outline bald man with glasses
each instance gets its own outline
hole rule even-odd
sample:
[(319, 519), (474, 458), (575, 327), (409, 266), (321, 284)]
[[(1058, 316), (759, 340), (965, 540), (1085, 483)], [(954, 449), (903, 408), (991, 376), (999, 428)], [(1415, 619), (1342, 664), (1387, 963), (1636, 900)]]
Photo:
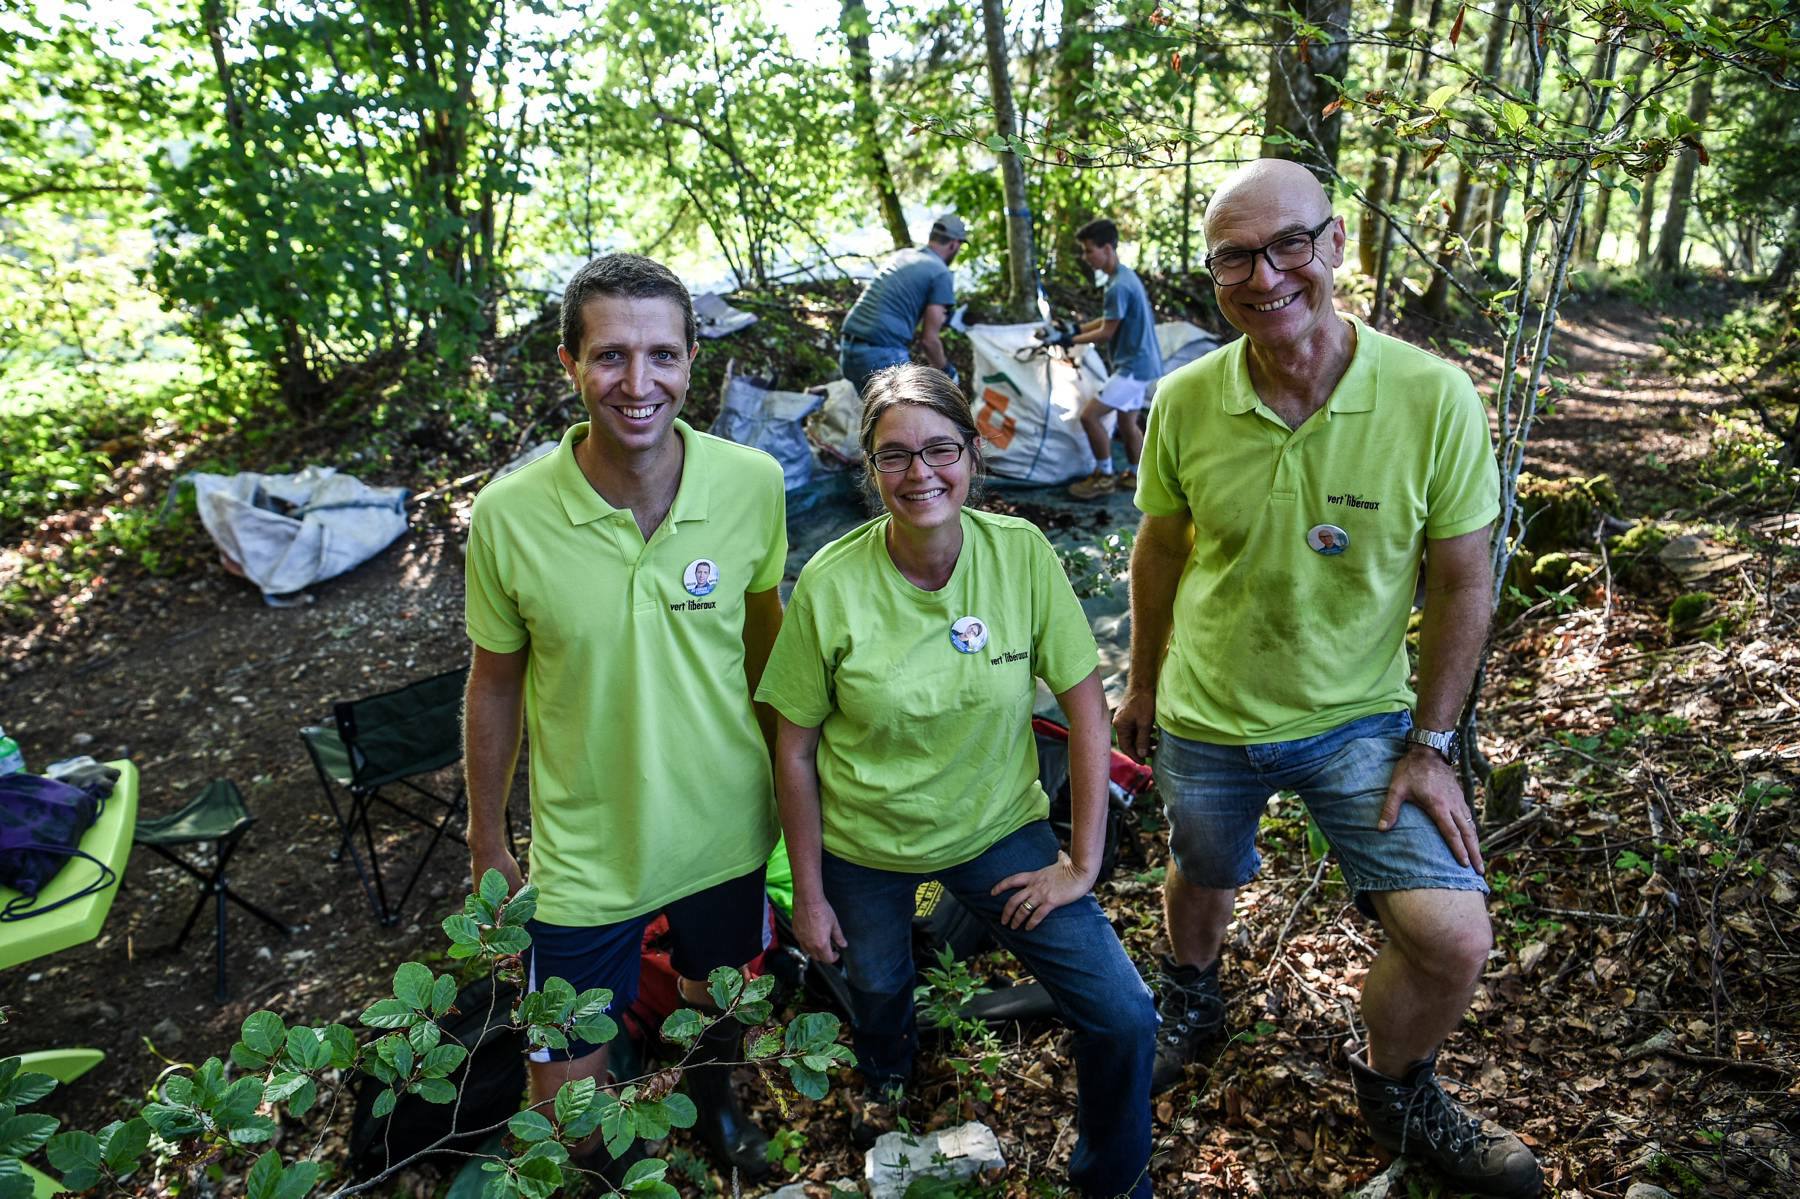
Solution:
[[(1171, 830), (1165, 908), (1171, 956), (1163, 962), (1162, 1027), (1154, 1086), (1168, 1088), (1226, 1021), (1219, 963), (1236, 891), (1257, 875), (1257, 822), (1275, 792), (1296, 791), (1333, 847), (1354, 903), (1386, 933), (1363, 986), (1362, 1011), (1368, 1042), (1348, 1060), (1361, 1111), (1379, 1146), (1429, 1161), (1458, 1187), (1488, 1196), (1538, 1196), (1541, 1174), (1533, 1154), (1512, 1132), (1468, 1112), (1440, 1089), (1433, 1072), (1438, 1049), (1463, 1018), (1492, 944), (1479, 835), (1458, 784), (1456, 728), (1492, 614), (1488, 538), (1498, 511), (1498, 481), (1484, 408), (1465, 372), (1336, 310), (1333, 273), (1343, 262), (1346, 232), (1314, 175), (1293, 162), (1261, 159), (1242, 168), (1215, 194), (1204, 217), (1211, 272), (1221, 313), (1245, 336), (1162, 380), (1148, 427), (1135, 500), (1144, 514), (1131, 566), (1132, 655), (1129, 687), (1114, 720), (1121, 747), (1141, 761), (1152, 755)], [(1405, 632), (1421, 568), (1427, 588), (1416, 679), (1410, 678)]]

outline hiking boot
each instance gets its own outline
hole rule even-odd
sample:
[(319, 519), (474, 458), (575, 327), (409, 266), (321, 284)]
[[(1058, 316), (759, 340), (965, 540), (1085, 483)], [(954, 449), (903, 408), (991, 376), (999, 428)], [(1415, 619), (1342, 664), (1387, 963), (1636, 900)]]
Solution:
[(1117, 489), (1117, 479), (1113, 474), (1096, 471), (1085, 479), (1078, 481), (1069, 487), (1068, 492), (1074, 498), (1083, 500), (1094, 499), (1111, 493)]
[(769, 1175), (773, 1167), (767, 1156), (768, 1139), (740, 1107), (731, 1078), (732, 1064), (742, 1059), (744, 1026), (733, 1018), (718, 1019), (703, 1032), (683, 1071), (685, 1087), (697, 1110), (695, 1130), (723, 1172), (735, 1169), (745, 1182), (757, 1182)]
[(1177, 964), (1171, 956), (1160, 958), (1161, 974), (1157, 987), (1160, 1019), (1151, 1085), (1152, 1095), (1168, 1090), (1183, 1079), (1186, 1066), (1194, 1060), (1202, 1047), (1220, 1034), (1224, 1025), (1225, 1007), (1219, 980), (1219, 960), (1206, 968)]
[(865, 1085), (861, 1091), (849, 1098), (851, 1141), (858, 1149), (866, 1151), (872, 1148), (881, 1135), (897, 1129), (906, 1112), (906, 1094), (900, 1083), (890, 1083), (883, 1085)]
[(1375, 1071), (1353, 1052), (1349, 1061), (1360, 1110), (1374, 1140), (1390, 1153), (1428, 1162), (1456, 1186), (1494, 1199), (1533, 1199), (1541, 1193), (1541, 1172), (1536, 1158), (1520, 1139), (1494, 1121), (1473, 1115), (1443, 1092), (1434, 1075), (1435, 1055), (1412, 1067), (1405, 1079), (1397, 1081)]
[(1137, 487), (1137, 472), (1133, 470), (1125, 470), (1116, 474), (1115, 490), (1126, 495), (1134, 495)]

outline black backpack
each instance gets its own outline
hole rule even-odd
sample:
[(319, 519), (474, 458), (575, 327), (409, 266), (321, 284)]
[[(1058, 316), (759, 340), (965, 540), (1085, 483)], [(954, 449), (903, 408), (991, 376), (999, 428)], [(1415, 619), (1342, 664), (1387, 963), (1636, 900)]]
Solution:
[(441, 1022), (446, 1039), (462, 1044), (470, 1052), (462, 1067), (449, 1078), (461, 1094), (460, 1104), (432, 1104), (416, 1095), (402, 1094), (390, 1115), (375, 1117), (372, 1105), (385, 1087), (371, 1075), (360, 1075), (353, 1085), (356, 1102), (349, 1142), (351, 1174), (363, 1181), (449, 1137), (440, 1150), (474, 1150), (483, 1138), (473, 1133), (500, 1124), (522, 1108), (527, 1085), (525, 1033), (510, 1024), (512, 1008), (519, 1000), (518, 987), (489, 977), (479, 978), (457, 994), (454, 1013)]

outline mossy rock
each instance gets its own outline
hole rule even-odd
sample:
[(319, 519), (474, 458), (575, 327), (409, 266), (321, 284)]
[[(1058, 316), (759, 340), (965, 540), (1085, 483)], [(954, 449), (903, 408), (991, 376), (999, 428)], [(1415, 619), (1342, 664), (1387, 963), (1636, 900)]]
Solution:
[(1556, 592), (1573, 582), (1595, 574), (1596, 566), (1576, 560), (1566, 553), (1555, 551), (1539, 555), (1530, 565), (1530, 580), (1534, 586)]
[(1644, 519), (1611, 540), (1608, 547), (1614, 576), (1622, 582), (1635, 584), (1648, 581), (1656, 577), (1659, 567), (1658, 554), (1673, 537), (1671, 529), (1653, 520)]
[(1519, 818), (1523, 811), (1525, 790), (1530, 778), (1530, 766), (1522, 760), (1495, 767), (1487, 782), (1484, 818), (1489, 827), (1505, 825)]
[(1518, 502), (1525, 521), (1524, 545), (1537, 553), (1591, 544), (1601, 513), (1616, 511), (1619, 500), (1609, 476), (1602, 474), (1590, 478), (1546, 479), (1525, 472), (1518, 478)]
[(1716, 600), (1712, 593), (1701, 591), (1683, 594), (1670, 603), (1667, 615), (1667, 623), (1670, 639), (1675, 640), (1695, 631), (1705, 624), (1712, 614)]

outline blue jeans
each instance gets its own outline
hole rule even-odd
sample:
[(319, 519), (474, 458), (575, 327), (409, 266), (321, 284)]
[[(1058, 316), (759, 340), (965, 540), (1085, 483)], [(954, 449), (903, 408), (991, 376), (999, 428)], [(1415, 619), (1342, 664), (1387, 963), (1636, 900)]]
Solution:
[(841, 952), (852, 998), (853, 1042), (865, 1080), (875, 1087), (904, 1082), (910, 1075), (919, 1042), (912, 997), (916, 969), (911, 955), (911, 922), (917, 885), (933, 876), (968, 909), (985, 919), (997, 938), (1042, 982), (1075, 1035), (1073, 1055), (1077, 1071), (1077, 1139), (1070, 1162), (1070, 1180), (1088, 1197), (1150, 1199), (1148, 1164), (1151, 1145), (1149, 1090), (1157, 1019), (1149, 992), (1092, 894), (1051, 912), (1035, 930), (1004, 928), (998, 921), (1007, 896), (989, 893), (1002, 878), (1055, 863), (1059, 847), (1048, 822), (1038, 821), (1009, 834), (970, 861), (925, 875), (861, 867), (825, 852), (822, 856), (823, 887), (849, 945)]
[(1202, 888), (1236, 889), (1254, 878), (1261, 862), (1254, 843), (1261, 816), (1275, 791), (1296, 791), (1334, 851), (1359, 910), (1375, 917), (1369, 893), (1424, 889), (1488, 891), (1479, 873), (1457, 861), (1430, 816), (1412, 804), (1403, 805), (1395, 824), (1384, 833), (1375, 827), (1395, 766), (1407, 749), (1404, 737), (1412, 722), (1408, 711), (1364, 716), (1309, 738), (1250, 745), (1225, 745), (1187, 740), (1162, 731), (1155, 766), (1156, 783), (1169, 821), (1171, 853), (1184, 879)]
[(881, 369), (906, 363), (911, 359), (908, 346), (887, 346), (846, 338), (840, 340), (839, 364), (843, 374), (856, 388), (859, 395), (864, 391), (870, 376)]

